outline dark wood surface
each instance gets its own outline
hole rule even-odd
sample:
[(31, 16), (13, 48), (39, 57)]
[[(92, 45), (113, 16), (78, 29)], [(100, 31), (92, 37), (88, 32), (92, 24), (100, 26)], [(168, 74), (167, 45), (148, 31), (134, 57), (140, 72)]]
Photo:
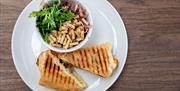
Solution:
[[(123, 19), (127, 29), (129, 41), (129, 51), (127, 61), (122, 73), (118, 80), (115, 83), (108, 91), (180, 91), (180, 0), (109, 0), (112, 4), (118, 11), (121, 15)], [(31, 0), (0, 0), (0, 91), (31, 91), (20, 78), (14, 66), (11, 54), (11, 37), (14, 25), (18, 16), (23, 9)]]

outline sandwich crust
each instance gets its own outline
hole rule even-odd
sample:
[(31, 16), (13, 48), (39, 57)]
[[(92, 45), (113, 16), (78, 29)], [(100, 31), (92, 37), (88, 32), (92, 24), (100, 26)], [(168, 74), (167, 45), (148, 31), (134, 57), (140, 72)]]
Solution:
[(110, 43), (103, 43), (105, 44), (96, 45), (85, 48), (82, 48), (76, 51), (64, 54), (51, 51), (51, 53), (60, 59), (64, 60), (63, 61), (63, 62), (68, 63), (79, 68), (86, 70), (95, 74), (99, 75), (103, 77), (107, 77), (111, 76), (111, 75), (113, 71), (117, 66), (118, 64), (118, 60), (113, 58), (112, 51), (111, 53), (112, 48), (112, 44)]
[(57, 59), (54, 55), (53, 56), (49, 50), (48, 51), (42, 52), (38, 58), (37, 60), (37, 64), (39, 68), (41, 75), (39, 82), (39, 84), (47, 87), (56, 89), (58, 91), (77, 91), (81, 90), (86, 87), (86, 84), (76, 72), (72, 69), (70, 65), (63, 63), (63, 62), (61, 63), (58, 58)]

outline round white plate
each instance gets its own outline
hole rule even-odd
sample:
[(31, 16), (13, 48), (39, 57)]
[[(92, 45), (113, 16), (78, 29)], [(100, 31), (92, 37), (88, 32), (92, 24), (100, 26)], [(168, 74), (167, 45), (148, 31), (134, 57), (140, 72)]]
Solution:
[[(85, 91), (104, 91), (108, 89), (117, 79), (122, 71), (126, 61), (128, 47), (128, 43), (126, 30), (122, 20), (118, 13), (107, 0), (77, 0), (89, 8), (92, 14), (93, 22), (94, 23), (92, 36), (88, 42), (84, 47), (95, 44), (98, 44), (106, 42), (111, 42), (113, 45), (113, 54), (118, 58), (119, 62), (119, 64), (117, 68), (114, 72), (112, 76), (106, 79), (82, 70), (78, 69), (76, 69), (83, 79), (88, 83), (88, 87)], [(36, 30), (35, 25), (35, 19), (31, 18), (28, 17), (30, 13), (34, 10), (38, 9), (41, 0), (34, 0), (23, 10), (18, 19), (16, 23), (13, 31), (12, 40), (12, 54), (14, 61), (15, 66), (20, 76), (27, 85), (34, 91), (54, 91), (53, 89), (47, 88), (39, 85), (38, 82), (40, 77), (40, 73), (38, 68), (36, 65), (36, 59), (40, 52), (48, 48), (44, 47), (40, 41), (40, 40), (35, 31)]]

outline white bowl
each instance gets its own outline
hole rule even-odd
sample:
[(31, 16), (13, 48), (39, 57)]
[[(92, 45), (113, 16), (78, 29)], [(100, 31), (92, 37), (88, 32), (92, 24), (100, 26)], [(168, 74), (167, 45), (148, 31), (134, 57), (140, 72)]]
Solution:
[[(71, 52), (76, 50), (80, 48), (87, 43), (87, 42), (91, 36), (93, 28), (93, 22), (92, 17), (90, 11), (87, 6), (84, 5), (77, 0), (69, 0), (74, 2), (73, 3), (77, 4), (78, 3), (79, 3), (85, 8), (87, 13), (88, 13), (88, 17), (87, 18), (90, 23), (91, 26), (88, 31), (86, 35), (84, 40), (83, 40), (77, 45), (73, 47), (67, 49), (54, 47), (49, 44), (43, 40), (43, 39), (40, 33), (38, 28), (35, 28), (38, 30), (36, 30), (39, 37), (40, 35), (40, 40), (42, 41), (43, 45), (44, 45), (50, 49), (54, 51), (62, 53)], [(49, 3), (51, 1), (48, 0), (46, 0), (44, 1)], [(39, 7), (39, 11), (41, 8), (43, 7)]]

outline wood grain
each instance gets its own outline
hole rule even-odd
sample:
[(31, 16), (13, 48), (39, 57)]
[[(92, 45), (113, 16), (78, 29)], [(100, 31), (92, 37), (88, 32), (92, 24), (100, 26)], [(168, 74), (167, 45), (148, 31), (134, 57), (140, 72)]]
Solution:
[[(127, 62), (124, 69), (122, 74), (116, 82), (108, 91), (180, 91), (180, 0), (109, 0), (112, 5), (116, 8), (122, 17), (127, 29), (129, 41), (129, 50)], [(23, 9), (31, 0), (0, 0), (0, 91), (11, 91), (9, 90), (18, 91), (31, 91), (31, 89), (27, 87), (24, 83), (20, 78), (14, 66), (11, 54), (11, 38), (13, 27), (18, 16)]]

